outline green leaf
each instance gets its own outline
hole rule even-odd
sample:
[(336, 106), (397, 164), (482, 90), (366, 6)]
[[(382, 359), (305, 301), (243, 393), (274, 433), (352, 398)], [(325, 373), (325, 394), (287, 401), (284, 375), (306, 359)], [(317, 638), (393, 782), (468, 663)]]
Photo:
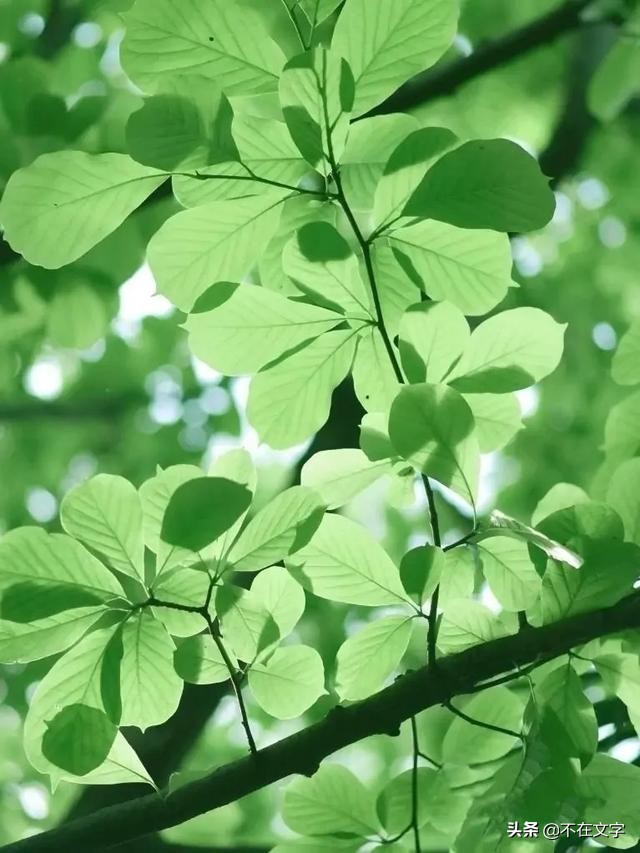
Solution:
[(361, 448), (367, 457), (372, 461), (388, 460), (396, 455), (389, 439), (387, 423), (388, 419), (384, 413), (368, 413), (363, 417), (360, 428), (360, 444)]
[(444, 155), (427, 173), (406, 205), (404, 215), (435, 219), (463, 228), (482, 229), (509, 232), (523, 232), (541, 229), (552, 219), (555, 209), (554, 195), (536, 160), (517, 144), (505, 139), (471, 141)]
[[(203, 684), (220, 683), (226, 681), (231, 677), (223, 657), (211, 635), (202, 634), (189, 638), (178, 645), (174, 654), (173, 661), (176, 673), (186, 682), (197, 684)], [(230, 653), (231, 661), (236, 667), (232, 652)]]
[(540, 592), (542, 581), (530, 559), (526, 543), (504, 537), (495, 537), (483, 540), (477, 544), (484, 575), (493, 593), (504, 608), (514, 612), (524, 610), (533, 605)]
[(431, 546), (419, 546), (409, 551), (403, 556), (400, 567), (400, 575), (406, 592), (421, 605), (430, 598), (439, 583), (446, 558), (446, 553), (439, 549)]
[(588, 103), (590, 111), (602, 122), (609, 122), (617, 117), (640, 90), (640, 46), (638, 42), (638, 26), (640, 26), (640, 14), (636, 13), (627, 22), (626, 29), (613, 45), (596, 70), (590, 82), (588, 92)]
[(499, 450), (506, 446), (523, 426), (521, 409), (516, 396), (503, 394), (463, 394), (464, 398), (473, 413), (477, 436), (481, 453), (487, 453)]
[(571, 507), (577, 504), (590, 501), (588, 496), (584, 490), (574, 484), (568, 483), (556, 483), (538, 503), (532, 515), (532, 524), (536, 526), (547, 517), (560, 510)]
[(445, 552), (443, 564), (440, 571), (440, 592), (439, 599), (441, 607), (445, 612), (449, 612), (451, 602), (460, 599), (471, 599), (475, 586), (476, 558), (472, 549), (467, 546), (461, 546)]
[(615, 458), (621, 461), (626, 458), (636, 455), (640, 447), (640, 391), (632, 393), (610, 409), (605, 426), (605, 450), (608, 457)]
[[(214, 461), (209, 470), (209, 475), (221, 477), (231, 480), (244, 486), (254, 493), (257, 485), (257, 471), (250, 455), (245, 449), (232, 449), (218, 456)], [(219, 565), (236, 539), (243, 525), (250, 508), (247, 507), (230, 528), (206, 550), (207, 559), (216, 559)]]
[(622, 337), (612, 360), (612, 377), (619, 385), (632, 385), (640, 383), (640, 321), (636, 321)]
[(338, 19), (332, 43), (333, 49), (347, 59), (355, 76), (356, 88), (355, 115), (361, 115), (389, 96), (407, 80), (435, 63), (444, 53), (451, 43), (456, 32), (458, 4), (449, 0), (422, 0), (418, 3), (408, 0), (380, 0), (374, 4), (364, 0), (349, 0)]
[(305, 610), (306, 602), (304, 591), (287, 570), (280, 566), (273, 566), (260, 572), (253, 580), (250, 591), (250, 598), (264, 607), (277, 625), (280, 638), (284, 639), (292, 632)]
[(316, 492), (303, 486), (290, 488), (278, 495), (251, 520), (239, 536), (229, 554), (228, 559), (236, 571), (256, 571), (277, 562), (298, 551), (309, 542), (321, 522), (325, 508)]
[(89, 348), (106, 334), (109, 324), (109, 318), (105, 303), (93, 287), (81, 283), (66, 283), (56, 291), (47, 311), (47, 336), (54, 345), (64, 348), (83, 350)]
[(336, 691), (342, 700), (354, 701), (366, 698), (379, 690), (389, 676), (395, 672), (407, 648), (411, 637), (413, 624), (411, 619), (404, 616), (389, 616), (370, 623), (357, 633), (346, 640), (338, 651), (336, 661)]
[[(201, 607), (205, 604), (209, 587), (210, 579), (208, 574), (200, 568), (196, 569), (178, 567), (172, 571), (166, 570), (154, 580), (153, 587), (153, 595), (160, 600), (190, 607)], [(152, 611), (155, 617), (162, 622), (173, 637), (190, 637), (208, 628), (203, 615), (193, 612), (187, 612), (166, 607), (153, 607)]]
[[(352, 372), (355, 393), (363, 408), (368, 412), (388, 411), (401, 386), (391, 362), (389, 353), (379, 330), (372, 326), (365, 329), (359, 337)], [(397, 362), (397, 350), (394, 355)]]
[(508, 236), (485, 230), (466, 231), (445, 223), (434, 221), (425, 221), (396, 229), (389, 237), (389, 244), (405, 269), (432, 299), (439, 301), (447, 300), (469, 315), (485, 314), (503, 300), (511, 283), (512, 258)]
[(419, 301), (421, 296), (419, 289), (399, 263), (394, 253), (390, 247), (378, 242), (373, 244), (371, 250), (372, 262), (380, 303), (381, 313), (390, 338), (394, 339), (398, 333), (402, 317), (409, 306)]
[(73, 645), (98, 621), (105, 611), (102, 607), (77, 608), (34, 621), (21, 624), (14, 622), (0, 620), (0, 664), (24, 663), (49, 657), (65, 650)]
[(337, 449), (317, 452), (304, 463), (300, 476), (302, 485), (314, 489), (329, 510), (335, 509), (343, 505), (385, 475), (391, 472), (391, 465), (387, 459), (372, 463), (360, 449)]
[(117, 733), (117, 728), (101, 710), (79, 703), (66, 706), (51, 720), (46, 722), (47, 728), (42, 740), (42, 750), (45, 757), (54, 764), (73, 775), (82, 776), (100, 766), (109, 754)]
[(194, 169), (226, 160), (236, 160), (238, 152), (231, 135), (232, 107), (227, 99), (211, 80), (196, 74), (177, 75), (166, 82), (163, 93), (146, 99), (142, 108), (130, 115), (126, 128), (127, 148), (132, 157), (139, 162), (165, 171)]
[(640, 822), (637, 809), (637, 800), (640, 789), (640, 769), (633, 765), (603, 754), (597, 754), (583, 772), (576, 786), (576, 794), (588, 803), (583, 816), (586, 823), (622, 823), (626, 833), (616, 842), (611, 835), (607, 840), (607, 846), (626, 848), (640, 835)]
[[(468, 794), (455, 792), (450, 786), (448, 781), (454, 767), (437, 772), (430, 768), (420, 767), (417, 773), (417, 821), (419, 827), (430, 826), (442, 832), (457, 834), (472, 801)], [(394, 836), (402, 832), (412, 822), (413, 808), (413, 771), (408, 770), (393, 778), (380, 793), (377, 806), (378, 811), (389, 834)], [(385, 846), (381, 850), (390, 849)]]
[(33, 527), (17, 528), (4, 535), (0, 541), (0, 592), (6, 591), (16, 584), (27, 583), (31, 585), (33, 594), (36, 586), (44, 591), (49, 587), (61, 588), (66, 587), (71, 595), (79, 591), (85, 591), (106, 601), (124, 597), (123, 589), (113, 574), (78, 542), (64, 534), (47, 534), (44, 530)]
[(157, 282), (158, 290), (182, 310), (189, 311), (198, 297), (213, 283), (221, 281), (240, 281), (252, 268), (278, 227), (281, 203), (288, 191), (283, 189), (280, 194), (273, 193), (228, 201), (213, 202), (181, 212), (167, 220), (150, 241), (148, 251), (149, 262)]
[(400, 324), (399, 347), (404, 371), (411, 383), (440, 383), (466, 348), (470, 335), (469, 326), (463, 314), (454, 305), (447, 302), (432, 303), (420, 303), (410, 306), (403, 316)]
[[(517, 742), (516, 738), (503, 733), (491, 731), (471, 724), (457, 716), (447, 731), (443, 743), (443, 758), (446, 763), (468, 765), (495, 760), (506, 754)], [(460, 700), (454, 704), (468, 716), (482, 722), (516, 731), (520, 730), (523, 712), (522, 702), (514, 693), (505, 687), (496, 687), (483, 691), (463, 704)]]
[(273, 647), (281, 638), (278, 624), (258, 595), (229, 583), (217, 589), (215, 600), (215, 611), (220, 619), (223, 637), (240, 660), (250, 663), (261, 653)]
[(265, 663), (257, 662), (250, 668), (248, 679), (250, 688), (256, 701), (262, 709), (275, 718), (285, 720), (297, 718), (312, 706), (320, 696), (326, 693), (324, 686), (324, 669), (321, 657), (315, 649), (303, 645), (279, 647)]
[(183, 562), (194, 561), (194, 554), (186, 549), (169, 545), (161, 540), (161, 529), (166, 508), (172, 496), (179, 486), (191, 480), (202, 477), (201, 469), (192, 465), (175, 465), (163, 470), (159, 469), (157, 474), (141, 485), (139, 492), (144, 516), (143, 520), (145, 544), (157, 555), (157, 576)]
[(118, 733), (107, 757), (100, 767), (80, 777), (58, 767), (43, 754), (42, 742), (47, 730), (47, 721), (51, 721), (62, 709), (71, 705), (81, 704), (104, 712), (102, 686), (105, 657), (111, 640), (120, 627), (114, 626), (107, 629), (98, 629), (85, 636), (77, 645), (58, 660), (39, 684), (32, 699), (25, 721), (24, 737), (25, 751), (29, 762), (39, 771), (50, 775), (54, 781), (65, 780), (87, 784), (112, 784), (124, 782), (153, 782), (122, 734)]
[(258, 16), (252, 10), (224, 0), (209, 0), (205, 6), (198, 0), (184, 0), (179, 9), (169, 0), (137, 0), (131, 10), (125, 15), (126, 35), (121, 51), (122, 63), (129, 77), (145, 91), (155, 91), (176, 74), (195, 72), (217, 82), (222, 81), (226, 93), (230, 95), (259, 93), (276, 89), (278, 75), (284, 63), (284, 55), (276, 43), (269, 38)]
[(579, 678), (569, 661), (549, 673), (535, 688), (536, 701), (544, 710), (543, 722), (546, 740), (557, 754), (579, 759), (583, 766), (589, 763), (597, 749), (598, 737), (598, 726), (594, 708), (584, 693)]
[(200, 551), (228, 530), (240, 516), (250, 505), (252, 498), (251, 491), (241, 484), (221, 477), (201, 477), (183, 483), (173, 493), (166, 508), (162, 524), (161, 537), (168, 544), (194, 551)]
[(471, 646), (487, 642), (510, 633), (508, 625), (504, 621), (497, 617), (486, 607), (473, 600), (459, 600), (451, 599), (447, 604), (438, 635), (438, 646), (443, 653), (453, 653), (461, 651)]
[(611, 694), (615, 696), (626, 705), (631, 720), (636, 730), (640, 730), (640, 663), (636, 649), (626, 650), (623, 641), (617, 638), (607, 638), (599, 641), (592, 659), (605, 686)]
[(416, 185), (430, 165), (442, 154), (457, 142), (457, 137), (449, 129), (437, 127), (424, 127), (416, 130), (401, 141), (391, 154), (375, 193), (373, 216), (373, 224), (378, 227), (390, 224), (402, 216), (402, 212)]
[(68, 533), (105, 557), (114, 568), (139, 580), (144, 580), (143, 514), (140, 499), (134, 486), (122, 477), (103, 474), (95, 476), (71, 490), (62, 501), (60, 512), (62, 525)]
[(299, 289), (308, 294), (316, 301), (320, 300), (328, 306), (333, 307), (349, 317), (372, 321), (372, 310), (370, 298), (362, 277), (358, 260), (348, 243), (329, 222), (312, 222), (300, 229), (295, 237), (285, 247), (282, 260), (284, 272), (295, 282)]
[(27, 623), (56, 615), (62, 612), (88, 606), (102, 604), (100, 595), (80, 587), (71, 587), (65, 583), (40, 585), (31, 581), (16, 583), (5, 588), (1, 598), (0, 613), (1, 617), (15, 623)]
[(479, 474), (479, 454), (472, 413), (464, 399), (454, 390), (442, 385), (419, 384), (403, 388), (394, 401), (391, 409), (389, 421), (389, 435), (392, 443), (398, 453), (420, 471), (457, 491), (473, 503)]
[(125, 624), (122, 637), (123, 645), (123, 655), (120, 665), (122, 705), (122, 715), (121, 724), (136, 726), (144, 730), (150, 726), (157, 725), (169, 719), (177, 709), (183, 686), (172, 665), (174, 644), (163, 625), (148, 612), (139, 611)]
[(301, 443), (314, 434), (325, 422), (329, 414), (332, 392), (346, 376), (351, 366), (355, 347), (355, 334), (353, 330), (328, 332), (262, 372), (252, 380), (247, 408), (247, 415), (250, 423), (256, 429), (262, 440), (274, 449), (285, 449)]
[(640, 544), (640, 458), (634, 458), (625, 462), (617, 468), (610, 482), (607, 494), (607, 503), (617, 511), (624, 523), (627, 540)]
[(215, 285), (200, 298), (186, 324), (191, 351), (199, 358), (219, 371), (229, 376), (256, 373), (265, 365), (305, 342), (333, 328), (343, 320), (341, 314), (287, 298), (265, 288), (242, 284), (219, 283)]
[(337, 834), (343, 837), (355, 836), (364, 837), (378, 834), (379, 824), (375, 813), (371, 796), (362, 783), (352, 772), (337, 764), (325, 764), (309, 779), (298, 779), (288, 785), (285, 792), (282, 813), (285, 823), (293, 830), (302, 834), (321, 836)]
[(413, 116), (400, 113), (372, 117), (359, 121), (351, 127), (345, 149), (341, 161), (341, 178), (345, 194), (352, 209), (359, 211), (368, 211), (373, 208), (375, 191), (389, 158), (394, 150), (409, 134), (418, 129), (418, 122)]
[(0, 220), (3, 224), (5, 238), (16, 252), (20, 252), (29, 263), (55, 269), (77, 260), (117, 228), (166, 178), (165, 174), (141, 165), (123, 154), (88, 154), (76, 151), (61, 151), (41, 156), (29, 166), (14, 173), (8, 182), (0, 204)]
[(447, 379), (454, 387), (463, 392), (480, 393), (506, 393), (529, 387), (554, 371), (558, 365), (562, 355), (565, 326), (557, 323), (546, 313), (538, 309), (525, 307), (502, 312), (484, 322), (474, 330), (467, 348)]
[(330, 600), (367, 606), (406, 603), (407, 598), (400, 581), (398, 570), (384, 550), (363, 527), (341, 516), (326, 514), (308, 545), (286, 562), (295, 577), (316, 595)]

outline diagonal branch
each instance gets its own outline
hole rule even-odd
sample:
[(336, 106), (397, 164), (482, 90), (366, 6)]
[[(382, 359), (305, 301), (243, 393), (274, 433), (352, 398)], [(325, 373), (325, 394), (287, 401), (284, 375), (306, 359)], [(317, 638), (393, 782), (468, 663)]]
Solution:
[(440, 659), (437, 672), (426, 667), (403, 675), (395, 683), (367, 699), (346, 707), (335, 707), (323, 720), (260, 751), (216, 770), (208, 776), (165, 795), (154, 794), (99, 811), (83, 819), (3, 847), (4, 853), (57, 853), (61, 850), (105, 850), (118, 844), (183, 822), (198, 815), (227, 804), (294, 774), (312, 775), (322, 760), (345, 747), (375, 734), (397, 735), (401, 723), (430, 707), (448, 702), (455, 696), (472, 692), (477, 684), (519, 666), (564, 655), (573, 648), (597, 638), (640, 627), (640, 592), (635, 592), (616, 605), (568, 618), (552, 624), (488, 642)]
[(482, 44), (470, 55), (444, 65), (440, 68), (422, 73), (403, 86), (384, 102), (373, 109), (368, 115), (376, 115), (411, 110), (429, 101), (454, 94), (462, 85), (486, 73), (499, 68), (544, 45), (548, 45), (558, 38), (579, 28), (582, 24), (582, 14), (595, 0), (568, 0), (564, 4), (530, 23), (499, 38)]

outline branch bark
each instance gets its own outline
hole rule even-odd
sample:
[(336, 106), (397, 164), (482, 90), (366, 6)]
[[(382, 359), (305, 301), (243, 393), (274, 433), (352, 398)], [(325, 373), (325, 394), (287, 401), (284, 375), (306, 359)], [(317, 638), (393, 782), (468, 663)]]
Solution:
[(175, 825), (236, 800), (294, 774), (312, 775), (323, 760), (340, 749), (376, 734), (398, 735), (402, 722), (430, 707), (448, 702), (454, 697), (476, 690), (480, 683), (518, 667), (559, 657), (575, 647), (600, 637), (640, 627), (640, 592), (635, 592), (614, 606), (575, 616), (538, 628), (528, 628), (515, 635), (498, 639), (440, 659), (437, 669), (425, 667), (404, 675), (393, 684), (371, 697), (347, 707), (337, 706), (321, 721), (250, 756), (221, 767), (209, 775), (172, 793), (154, 794), (99, 811), (83, 819), (3, 847), (4, 853), (57, 853), (61, 850), (85, 849), (104, 850), (126, 841)]

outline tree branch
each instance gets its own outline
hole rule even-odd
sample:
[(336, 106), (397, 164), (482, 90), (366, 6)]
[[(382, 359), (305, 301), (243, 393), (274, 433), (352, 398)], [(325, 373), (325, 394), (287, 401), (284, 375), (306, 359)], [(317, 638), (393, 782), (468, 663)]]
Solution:
[(497, 39), (481, 44), (471, 55), (445, 65), (434, 71), (428, 71), (414, 78), (365, 116), (407, 111), (438, 98), (451, 95), (464, 84), (483, 74), (501, 67), (542, 46), (547, 45), (561, 36), (577, 29), (582, 24), (582, 14), (588, 6), (592, 5), (593, 0), (568, 0), (563, 5), (538, 19)]
[(191, 818), (234, 801), (294, 774), (312, 775), (322, 760), (338, 750), (376, 734), (397, 735), (402, 722), (430, 707), (448, 702), (455, 696), (472, 692), (478, 683), (495, 677), (508, 670), (542, 660), (550, 660), (567, 653), (573, 648), (600, 637), (640, 627), (640, 592), (635, 592), (614, 606), (571, 617), (552, 624), (488, 642), (440, 659), (437, 672), (425, 667), (402, 676), (395, 683), (367, 699), (346, 707), (337, 706), (321, 721), (258, 752), (216, 770), (208, 776), (170, 793), (154, 794), (102, 810), (72, 823), (3, 847), (4, 853), (57, 853), (61, 850), (86, 849), (103, 850), (121, 843), (183, 822)]

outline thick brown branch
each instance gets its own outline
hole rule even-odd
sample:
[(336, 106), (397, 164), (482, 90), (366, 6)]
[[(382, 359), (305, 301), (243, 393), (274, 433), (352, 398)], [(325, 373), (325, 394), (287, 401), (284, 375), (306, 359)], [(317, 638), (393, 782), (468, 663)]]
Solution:
[(515, 635), (498, 639), (440, 659), (437, 671), (424, 668), (404, 675), (392, 685), (367, 699), (347, 707), (336, 707), (321, 721), (248, 757), (215, 770), (212, 774), (164, 796), (154, 794), (101, 811), (67, 825), (3, 847), (6, 853), (56, 853), (61, 850), (103, 850), (121, 843), (183, 822), (193, 817), (234, 801), (294, 774), (311, 775), (326, 757), (347, 746), (375, 734), (396, 735), (402, 722), (430, 707), (447, 702), (455, 696), (473, 691), (478, 682), (493, 678), (511, 669), (545, 659), (553, 659), (590, 640), (640, 626), (640, 593), (636, 592), (614, 606), (579, 615), (539, 628), (530, 628)]
[(369, 115), (376, 115), (411, 110), (429, 101), (453, 94), (459, 87), (483, 74), (501, 67), (544, 45), (548, 45), (559, 37), (576, 29), (581, 25), (583, 12), (594, 0), (569, 0), (558, 8), (534, 21), (497, 39), (482, 44), (470, 55), (443, 66), (435, 71), (424, 72), (407, 83), (380, 105), (374, 108)]

